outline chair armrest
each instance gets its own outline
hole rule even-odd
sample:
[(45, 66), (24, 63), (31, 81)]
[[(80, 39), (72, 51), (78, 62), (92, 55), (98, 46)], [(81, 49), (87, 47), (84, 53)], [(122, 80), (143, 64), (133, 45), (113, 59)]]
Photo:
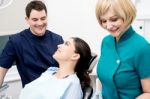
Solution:
[(3, 83), (1, 87), (0, 88), (0, 93), (6, 90), (9, 86), (7, 83)]

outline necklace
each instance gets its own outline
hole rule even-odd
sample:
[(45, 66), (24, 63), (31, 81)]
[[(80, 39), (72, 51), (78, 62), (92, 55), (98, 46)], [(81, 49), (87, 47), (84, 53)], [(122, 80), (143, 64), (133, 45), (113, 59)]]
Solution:
[[(60, 78), (64, 79), (70, 76), (72, 74), (68, 75), (70, 74), (66, 75)], [(56, 74), (58, 72), (54, 72), (54, 73), (51, 74), (55, 76), (57, 77)], [(59, 78), (59, 77), (58, 76), (58, 78)]]

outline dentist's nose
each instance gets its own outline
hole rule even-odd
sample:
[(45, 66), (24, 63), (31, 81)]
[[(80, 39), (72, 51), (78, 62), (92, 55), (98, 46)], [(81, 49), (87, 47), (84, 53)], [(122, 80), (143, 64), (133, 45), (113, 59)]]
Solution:
[(43, 25), (43, 22), (40, 20), (38, 20), (37, 24), (39, 25)]

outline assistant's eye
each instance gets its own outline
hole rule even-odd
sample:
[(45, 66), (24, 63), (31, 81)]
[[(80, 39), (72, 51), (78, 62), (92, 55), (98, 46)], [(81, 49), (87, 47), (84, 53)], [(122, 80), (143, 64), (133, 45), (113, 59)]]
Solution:
[(112, 18), (112, 19), (110, 20), (114, 22), (118, 20), (118, 18)]
[(101, 23), (106, 23), (108, 21), (104, 20), (101, 20)]

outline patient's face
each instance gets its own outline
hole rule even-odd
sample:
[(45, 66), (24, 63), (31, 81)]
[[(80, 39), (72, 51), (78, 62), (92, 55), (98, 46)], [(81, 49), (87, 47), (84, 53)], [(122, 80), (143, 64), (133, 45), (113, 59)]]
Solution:
[(53, 58), (56, 59), (57, 62), (63, 61), (67, 61), (65, 62), (72, 60), (72, 57), (77, 54), (75, 52), (75, 47), (74, 42), (72, 38), (71, 38), (67, 40), (62, 44), (58, 45), (58, 48), (56, 52), (54, 53)]

